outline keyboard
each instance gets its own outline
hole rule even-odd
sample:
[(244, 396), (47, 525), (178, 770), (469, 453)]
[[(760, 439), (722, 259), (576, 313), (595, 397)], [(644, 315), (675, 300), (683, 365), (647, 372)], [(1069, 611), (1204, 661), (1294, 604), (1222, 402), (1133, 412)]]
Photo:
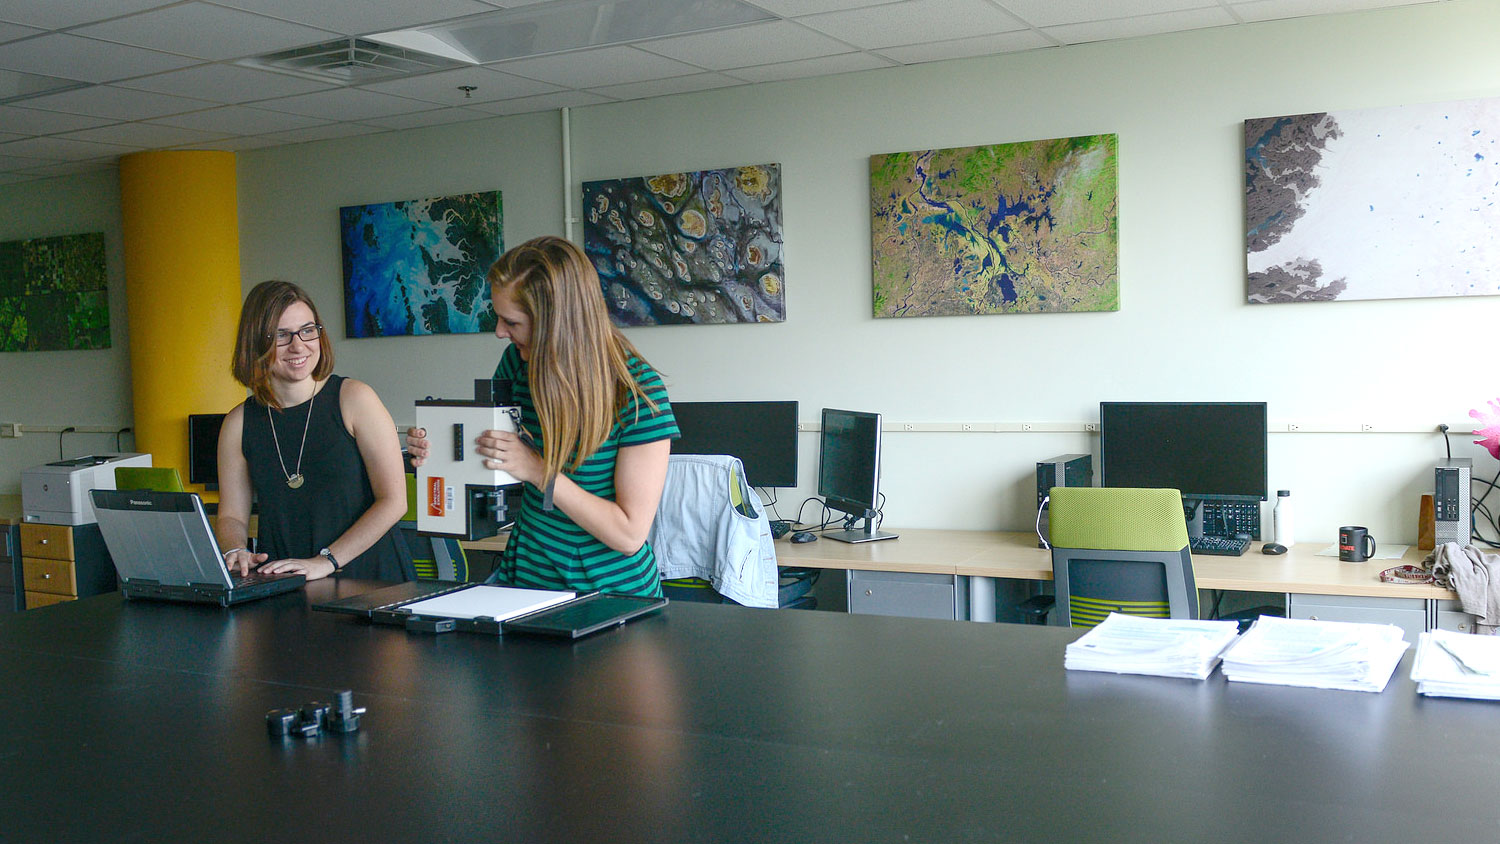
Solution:
[(1190, 553), (1197, 554), (1232, 556), (1243, 555), (1250, 548), (1251, 540), (1229, 537), (1204, 536), (1197, 539), (1192, 540), (1190, 544)]

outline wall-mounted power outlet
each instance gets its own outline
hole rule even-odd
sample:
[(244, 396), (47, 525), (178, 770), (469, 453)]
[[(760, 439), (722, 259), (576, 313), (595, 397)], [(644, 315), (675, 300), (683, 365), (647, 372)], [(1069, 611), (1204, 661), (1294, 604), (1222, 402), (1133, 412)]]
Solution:
[(13, 438), (22, 436), (22, 426), (18, 423), (0, 423), (0, 438)]

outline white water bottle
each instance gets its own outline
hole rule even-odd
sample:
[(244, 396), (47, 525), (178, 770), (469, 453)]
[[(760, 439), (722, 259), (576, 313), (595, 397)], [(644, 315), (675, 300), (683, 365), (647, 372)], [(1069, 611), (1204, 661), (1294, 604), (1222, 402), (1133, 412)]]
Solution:
[(1289, 490), (1279, 490), (1273, 513), (1274, 529), (1274, 542), (1285, 547), (1289, 548), (1295, 543), (1293, 511)]

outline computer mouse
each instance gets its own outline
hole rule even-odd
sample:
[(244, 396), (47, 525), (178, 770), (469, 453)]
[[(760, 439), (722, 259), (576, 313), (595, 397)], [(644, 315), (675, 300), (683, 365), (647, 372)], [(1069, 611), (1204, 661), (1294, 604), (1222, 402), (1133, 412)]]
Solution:
[(807, 531), (798, 531), (791, 534), (791, 542), (799, 544), (811, 542), (819, 539), (815, 534)]
[(1273, 542), (1269, 542), (1264, 544), (1261, 550), (1263, 554), (1270, 555), (1278, 555), (1285, 554), (1288, 549), (1284, 546)]

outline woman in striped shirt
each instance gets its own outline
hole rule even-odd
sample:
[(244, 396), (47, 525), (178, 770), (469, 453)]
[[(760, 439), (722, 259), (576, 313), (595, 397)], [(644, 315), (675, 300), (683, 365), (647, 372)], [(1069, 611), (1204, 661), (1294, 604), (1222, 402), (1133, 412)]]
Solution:
[[(671, 440), (679, 434), (661, 378), (610, 322), (597, 273), (581, 250), (565, 239), (544, 235), (506, 252), (488, 271), (499, 339), (510, 339), (493, 377), (512, 381), (513, 396), (522, 413), (522, 433), (486, 431), (475, 440), (487, 468), (502, 469), (525, 483), (522, 505), (493, 579), (524, 587), (601, 591), (652, 596), (660, 594), (658, 566), (647, 539), (663, 491)], [(411, 429), (407, 439), (414, 464), (426, 458), (428, 446), (423, 429)]]

